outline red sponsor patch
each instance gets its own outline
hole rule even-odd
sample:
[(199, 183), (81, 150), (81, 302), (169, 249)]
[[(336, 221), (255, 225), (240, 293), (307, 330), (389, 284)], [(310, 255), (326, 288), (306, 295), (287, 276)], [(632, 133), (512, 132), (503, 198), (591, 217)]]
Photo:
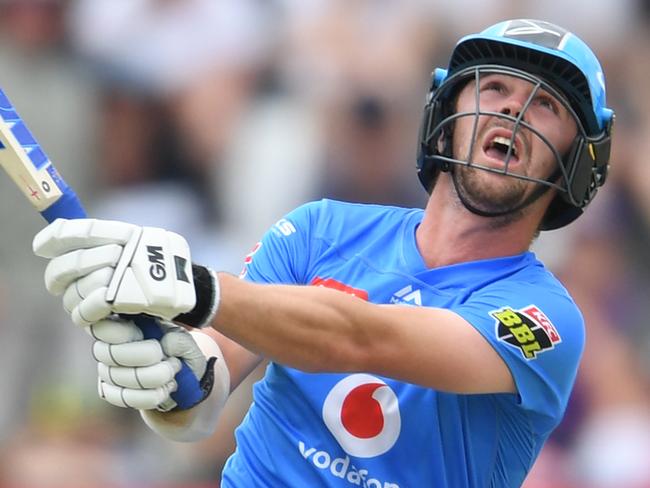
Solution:
[(245, 256), (244, 261), (244, 265), (238, 277), (242, 278), (246, 276), (247, 272), (247, 267), (252, 263), (254, 256), (259, 250), (262, 246), (262, 242), (257, 242), (253, 247), (249, 253)]
[(310, 283), (310, 285), (315, 286), (321, 286), (341, 291), (357, 297), (362, 299), (368, 302), (368, 292), (364, 290), (354, 288), (332, 278), (327, 278), (315, 277)]
[(557, 343), (561, 341), (560, 335), (559, 334), (554, 326), (548, 318), (538, 307), (532, 305), (528, 307), (521, 310), (522, 313), (526, 314), (536, 322), (540, 324), (547, 334), (552, 343)]

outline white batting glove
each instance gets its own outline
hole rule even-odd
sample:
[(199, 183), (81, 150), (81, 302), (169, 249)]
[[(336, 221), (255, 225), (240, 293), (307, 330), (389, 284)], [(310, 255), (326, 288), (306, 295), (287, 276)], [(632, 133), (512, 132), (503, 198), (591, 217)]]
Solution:
[(113, 313), (135, 314), (144, 313), (167, 320), (189, 311), (195, 306), (196, 300), (189, 246), (183, 237), (175, 233), (152, 227), (142, 227), (122, 222), (87, 219), (70, 220), (58, 219), (36, 235), (33, 242), (34, 252), (39, 256), (51, 259), (45, 271), (45, 283), (49, 292), (55, 295), (63, 294), (64, 307), (71, 315), (74, 323), (86, 327)]
[[(181, 327), (168, 323), (159, 323), (164, 333), (160, 341), (153, 339), (143, 340), (142, 331), (132, 322), (113, 317), (89, 326), (85, 329), (97, 340), (93, 346), (93, 355), (98, 363), (98, 392), (101, 398), (116, 406), (145, 410), (168, 411), (176, 407), (176, 402), (169, 396), (178, 388), (174, 378), (181, 368), (181, 360), (187, 364), (199, 381), (204, 378), (208, 361), (190, 333)], [(209, 374), (201, 386), (206, 388), (206, 396), (212, 386), (212, 379)]]

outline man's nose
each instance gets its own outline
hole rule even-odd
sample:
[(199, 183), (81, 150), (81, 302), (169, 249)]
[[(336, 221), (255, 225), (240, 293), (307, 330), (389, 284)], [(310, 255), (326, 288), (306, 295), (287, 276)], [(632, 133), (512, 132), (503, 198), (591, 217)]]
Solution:
[(506, 115), (518, 118), (524, 109), (528, 98), (525, 93), (512, 93), (503, 103), (500, 113)]
[(501, 114), (508, 115), (512, 116), (516, 118), (520, 116), (521, 110), (516, 110), (511, 107), (504, 107), (500, 112)]

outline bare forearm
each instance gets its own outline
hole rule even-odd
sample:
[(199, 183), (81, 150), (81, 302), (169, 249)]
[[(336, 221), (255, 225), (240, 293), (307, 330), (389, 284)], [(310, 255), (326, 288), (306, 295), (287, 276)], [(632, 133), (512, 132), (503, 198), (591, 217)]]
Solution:
[(370, 305), (357, 298), (327, 288), (283, 285), (262, 285), (245, 282), (227, 274), (220, 274), (221, 302), (219, 311), (213, 323), (215, 329), (247, 348), (269, 358), (287, 365), (307, 371), (353, 371), (361, 367), (362, 360), (359, 356), (360, 346), (368, 343), (367, 330), (362, 323), (371, 312), (367, 309)]
[(250, 350), (282, 364), (309, 372), (369, 372), (447, 391), (478, 393), (514, 391), (514, 384), (508, 368), (489, 343), (466, 321), (451, 311), (433, 308), (373, 304), (342, 292), (320, 287), (254, 284), (220, 273), (221, 300), (218, 312), (212, 324), (213, 328)]

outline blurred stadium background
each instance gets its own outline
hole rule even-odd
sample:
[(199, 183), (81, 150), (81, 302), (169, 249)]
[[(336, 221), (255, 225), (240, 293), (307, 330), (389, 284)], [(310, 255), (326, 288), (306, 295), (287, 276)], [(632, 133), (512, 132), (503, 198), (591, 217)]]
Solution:
[[(244, 256), (270, 224), (299, 203), (323, 197), (414, 206), (426, 202), (414, 171), (415, 144), (424, 95), (432, 67), (444, 65), (455, 39), (512, 16), (539, 18), (564, 25), (590, 43), (606, 66), (610, 104), (617, 114), (610, 180), (583, 218), (563, 231), (543, 235), (535, 247), (578, 300), (587, 320), (588, 342), (576, 387), (564, 422), (549, 441), (526, 484), (526, 488), (650, 488), (650, 162), (650, 89), (650, 3), (646, 0), (547, 0), (0, 0), (0, 83), (71, 185), (77, 189), (92, 215), (162, 226), (183, 233), (191, 243), (196, 261), (237, 273)], [(31, 238), (44, 224), (6, 179), (0, 178), (0, 463), (0, 487), (216, 487), (222, 465), (233, 448), (233, 431), (250, 401), (250, 381), (235, 393), (216, 435), (202, 443), (183, 445), (161, 440), (143, 426), (136, 413), (107, 406), (95, 397), (95, 365), (90, 356), (91, 339), (69, 322), (56, 298), (48, 296), (42, 283), (43, 262), (31, 254)]]

